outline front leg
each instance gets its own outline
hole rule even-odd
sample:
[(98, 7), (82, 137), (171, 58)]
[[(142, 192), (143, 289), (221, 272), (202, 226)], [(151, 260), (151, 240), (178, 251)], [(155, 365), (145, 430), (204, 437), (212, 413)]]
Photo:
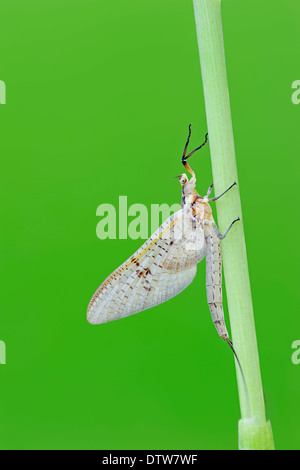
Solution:
[[(215, 201), (219, 199), (225, 194), (234, 186), (238, 183), (234, 182), (230, 187), (225, 190), (222, 194), (216, 197), (209, 199), (208, 198), (208, 202)], [(212, 186), (214, 185), (212, 184), (208, 190), (208, 195), (210, 194)]]
[(207, 193), (205, 197), (208, 198), (211, 193), (212, 189), (213, 189), (214, 183), (212, 183), (209, 188), (208, 187)]

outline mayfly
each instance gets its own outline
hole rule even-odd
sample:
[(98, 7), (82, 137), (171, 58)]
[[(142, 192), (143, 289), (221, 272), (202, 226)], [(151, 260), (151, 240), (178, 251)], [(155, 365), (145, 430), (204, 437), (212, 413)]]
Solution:
[(203, 197), (196, 192), (196, 176), (186, 160), (208, 142), (208, 133), (203, 143), (187, 155), (187, 150), (191, 134), (191, 125), (189, 125), (189, 131), (182, 158), (182, 163), (187, 171), (191, 176), (189, 180), (186, 174), (179, 175), (179, 180), (182, 190), (182, 208), (167, 219), (155, 233), (126, 261), (118, 268), (102, 283), (93, 296), (88, 306), (87, 319), (92, 324), (100, 324), (119, 319), (139, 312), (157, 305), (168, 300), (181, 292), (192, 282), (196, 274), (197, 265), (206, 255), (206, 281), (207, 299), (213, 322), (219, 335), (228, 343), (238, 361), (226, 328), (222, 300), (222, 265), (220, 241), (225, 238), (232, 226), (239, 218), (231, 223), (224, 235), (220, 233), (214, 221), (209, 203), (220, 198), (236, 184), (235, 182), (218, 197), (209, 198), (213, 184), (208, 189), (207, 194)]

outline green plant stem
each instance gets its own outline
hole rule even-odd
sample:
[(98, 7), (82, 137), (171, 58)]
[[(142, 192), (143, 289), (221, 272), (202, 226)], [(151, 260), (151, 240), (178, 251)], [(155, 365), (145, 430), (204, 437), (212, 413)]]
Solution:
[[(237, 375), (241, 415), (241, 419), (239, 423), (239, 447), (245, 449), (273, 449), (274, 445), (270, 421), (266, 422), (264, 402), (256, 338), (246, 250), (243, 226), (239, 186), (237, 185), (217, 202), (217, 211), (219, 227), (223, 234), (230, 223), (239, 216), (242, 220), (234, 226), (227, 237), (222, 243), (222, 252), (225, 282), (229, 311), (231, 330), (233, 343), (243, 369), (247, 391), (237, 366)], [(232, 125), (226, 69), (221, 16), (221, 0), (193, 0), (202, 76), (214, 182), (215, 188), (215, 194), (219, 194), (233, 183), (238, 181)]]

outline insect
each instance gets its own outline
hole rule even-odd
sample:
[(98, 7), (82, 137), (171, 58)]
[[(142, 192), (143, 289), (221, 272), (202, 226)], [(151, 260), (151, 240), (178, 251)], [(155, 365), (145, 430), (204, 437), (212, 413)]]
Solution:
[(213, 322), (219, 335), (228, 343), (238, 361), (226, 328), (222, 300), (222, 265), (220, 241), (224, 239), (233, 225), (239, 218), (235, 219), (230, 225), (224, 235), (220, 233), (214, 221), (211, 208), (209, 202), (215, 201), (221, 197), (234, 186), (235, 182), (219, 196), (209, 199), (213, 184), (208, 189), (207, 194), (203, 197), (196, 192), (196, 176), (186, 160), (208, 142), (208, 133), (203, 143), (187, 155), (187, 150), (191, 134), (191, 125), (190, 123), (188, 136), (183, 152), (182, 163), (187, 171), (191, 175), (190, 180), (185, 173), (179, 176), (182, 194), (182, 208), (167, 219), (155, 233), (125, 262), (119, 267), (102, 283), (93, 296), (88, 306), (87, 319), (92, 324), (100, 324), (119, 319), (155, 306), (175, 296), (185, 289), (193, 280), (196, 274), (197, 265), (206, 255), (206, 281), (207, 299)]

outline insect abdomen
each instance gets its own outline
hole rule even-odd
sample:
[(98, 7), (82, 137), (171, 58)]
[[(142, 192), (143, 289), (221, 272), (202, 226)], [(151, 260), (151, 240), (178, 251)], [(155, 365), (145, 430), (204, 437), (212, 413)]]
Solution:
[(219, 335), (224, 339), (229, 338), (225, 323), (222, 301), (222, 265), (220, 241), (212, 227), (211, 227), (205, 232), (206, 246), (206, 280), (207, 298), (212, 318)]

